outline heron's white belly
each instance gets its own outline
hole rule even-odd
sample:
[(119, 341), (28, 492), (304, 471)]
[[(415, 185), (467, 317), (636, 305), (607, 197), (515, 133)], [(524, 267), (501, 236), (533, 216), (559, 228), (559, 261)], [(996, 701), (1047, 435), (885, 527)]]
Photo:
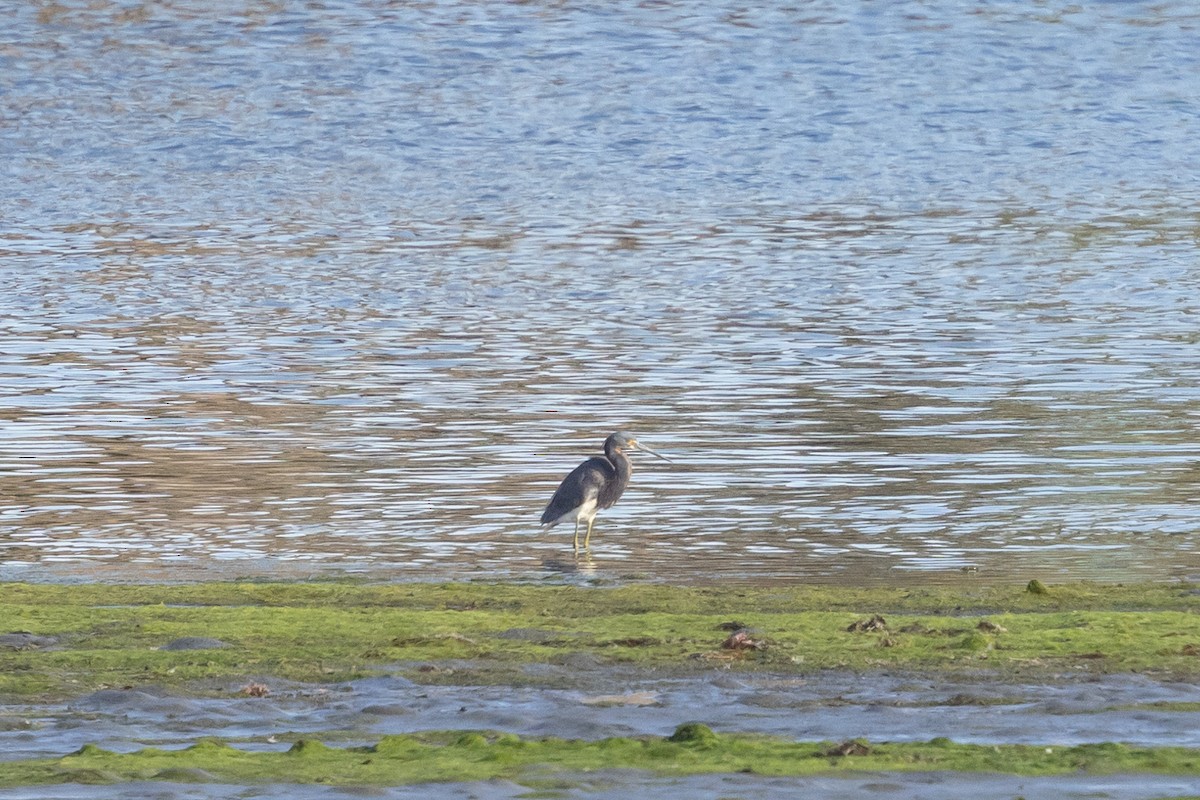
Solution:
[(596, 516), (598, 510), (597, 506), (597, 502), (594, 498), (586, 501), (582, 504), (574, 509), (570, 510), (553, 521), (553, 525), (565, 522), (588, 522)]

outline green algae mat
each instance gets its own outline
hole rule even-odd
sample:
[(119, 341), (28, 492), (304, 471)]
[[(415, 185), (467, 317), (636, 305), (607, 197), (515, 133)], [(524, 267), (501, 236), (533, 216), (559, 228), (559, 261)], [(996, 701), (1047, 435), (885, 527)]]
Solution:
[[(651, 584), (592, 587), (509, 584), (399, 584), (230, 582), (180, 585), (84, 585), (0, 584), (0, 703), (57, 702), (101, 689), (164, 686), (197, 693), (273, 679), (323, 683), (398, 672), (416, 681), (514, 685), (570, 681), (570, 669), (546, 673), (525, 669), (530, 663), (582, 664), (584, 669), (633, 668), (680, 676), (716, 668), (790, 675), (822, 671), (911, 671), (987, 681), (1036, 680), (1041, 676), (1142, 672), (1170, 679), (1200, 679), (1200, 588), (1192, 584), (1018, 586), (976, 588), (674, 587)], [(384, 738), (364, 747), (328, 746), (316, 735), (277, 752), (251, 752), (214, 739), (176, 750), (149, 748), (119, 755), (91, 746), (60, 758), (4, 762), (0, 786), (141, 780), (398, 784), (420, 781), (516, 778), (537, 766), (572, 771), (630, 767), (670, 775), (744, 771), (765, 775), (802, 775), (841, 770), (993, 771), (1024, 775), (1136, 772), (1200, 776), (1200, 750), (1097, 744), (1074, 747), (972, 746), (939, 739), (924, 743), (798, 742), (751, 734), (715, 734), (700, 724), (681, 727), (673, 736), (579, 741), (493, 733), (432, 731)]]
[[(1032, 592), (1023, 586), (968, 590), (692, 588), (640, 585), (600, 588), (532, 585), (287, 583), (236, 582), (170, 586), (0, 584), (0, 619), (11, 646), (0, 645), (0, 697), (62, 698), (98, 689), (150, 683), (174, 687), (203, 679), (230, 679), (263, 675), (308, 682), (340, 681), (398, 669), (418, 681), (434, 681), (448, 673), (437, 665), (453, 660), (455, 682), (530, 680), (519, 667), (587, 654), (599, 665), (630, 665), (685, 672), (721, 664), (731, 669), (798, 673), (826, 669), (903, 669), (1024, 675), (1071, 670), (1094, 672), (1152, 671), (1186, 678), (1200, 676), (1200, 590), (1190, 584), (1123, 586), (1078, 583)], [(173, 641), (208, 637), (223, 645), (200, 650), (170, 649)]]

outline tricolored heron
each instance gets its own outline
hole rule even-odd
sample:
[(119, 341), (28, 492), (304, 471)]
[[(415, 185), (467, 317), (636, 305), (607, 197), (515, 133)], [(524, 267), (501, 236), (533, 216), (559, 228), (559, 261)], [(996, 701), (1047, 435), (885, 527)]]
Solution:
[(579, 550), (578, 533), (580, 522), (586, 521), (587, 525), (584, 548), (588, 548), (594, 519), (599, 510), (608, 508), (615, 504), (628, 485), (633, 467), (626, 451), (632, 449), (644, 451), (664, 460), (670, 460), (638, 442), (632, 435), (619, 431), (607, 437), (604, 444), (604, 455), (591, 458), (576, 467), (561, 483), (541, 517), (541, 525), (552, 527), (561, 522), (573, 520), (575, 524), (574, 537), (574, 549)]

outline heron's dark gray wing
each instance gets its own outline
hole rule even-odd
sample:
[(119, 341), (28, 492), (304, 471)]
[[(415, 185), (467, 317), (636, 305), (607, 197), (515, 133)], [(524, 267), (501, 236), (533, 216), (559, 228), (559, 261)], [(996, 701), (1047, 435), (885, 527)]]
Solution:
[(582, 463), (564, 478), (541, 517), (541, 524), (552, 524), (565, 514), (577, 508), (588, 500), (597, 498), (604, 486), (613, 476), (613, 468), (606, 458), (594, 457)]

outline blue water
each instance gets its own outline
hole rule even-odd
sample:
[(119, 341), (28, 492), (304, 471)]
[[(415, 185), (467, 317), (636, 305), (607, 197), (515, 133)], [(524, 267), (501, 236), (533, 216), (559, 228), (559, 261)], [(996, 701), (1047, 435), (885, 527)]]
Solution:
[(282, 4), (279, 11), (228, 3), (114, 4), (92, 12), (86, 4), (18, 5), (3, 37), (5, 199), (14, 228), (134, 220), (141, 224), (265, 226), (298, 217), (324, 221), (332, 235), (345, 223), (433, 221), (483, 215), (487, 220), (540, 225), (583, 220), (627, 221), (650, 212), (712, 222), (736, 211), (791, 215), (819, 208), (920, 211), (935, 207), (1006, 207), (1088, 218), (1100, 211), (1181, 209), (1195, 196), (1197, 84), (1196, 14), (1188, 3), (1099, 3), (1087, 8), (1015, 3), (807, 3), (758, 9), (725, 3), (570, 6), (447, 3), (391, 8), (386, 4)]
[[(1198, 456), (1198, 109), (1196, 15), (1188, 3), (1104, 3), (1085, 7), (995, 3), (818, 3), (750, 9), (727, 3), (566, 6), (446, 2), (413, 7), (378, 4), (25, 4), (14, 8), (0, 38), (0, 568), (5, 577), (177, 577), (346, 571), (383, 577), (629, 575), (676, 580), (914, 580), (1196, 576)], [(566, 532), (538, 533), (535, 522), (558, 479), (618, 426), (632, 429), (676, 462), (640, 464), (631, 491), (597, 523), (591, 558), (573, 559)]]

